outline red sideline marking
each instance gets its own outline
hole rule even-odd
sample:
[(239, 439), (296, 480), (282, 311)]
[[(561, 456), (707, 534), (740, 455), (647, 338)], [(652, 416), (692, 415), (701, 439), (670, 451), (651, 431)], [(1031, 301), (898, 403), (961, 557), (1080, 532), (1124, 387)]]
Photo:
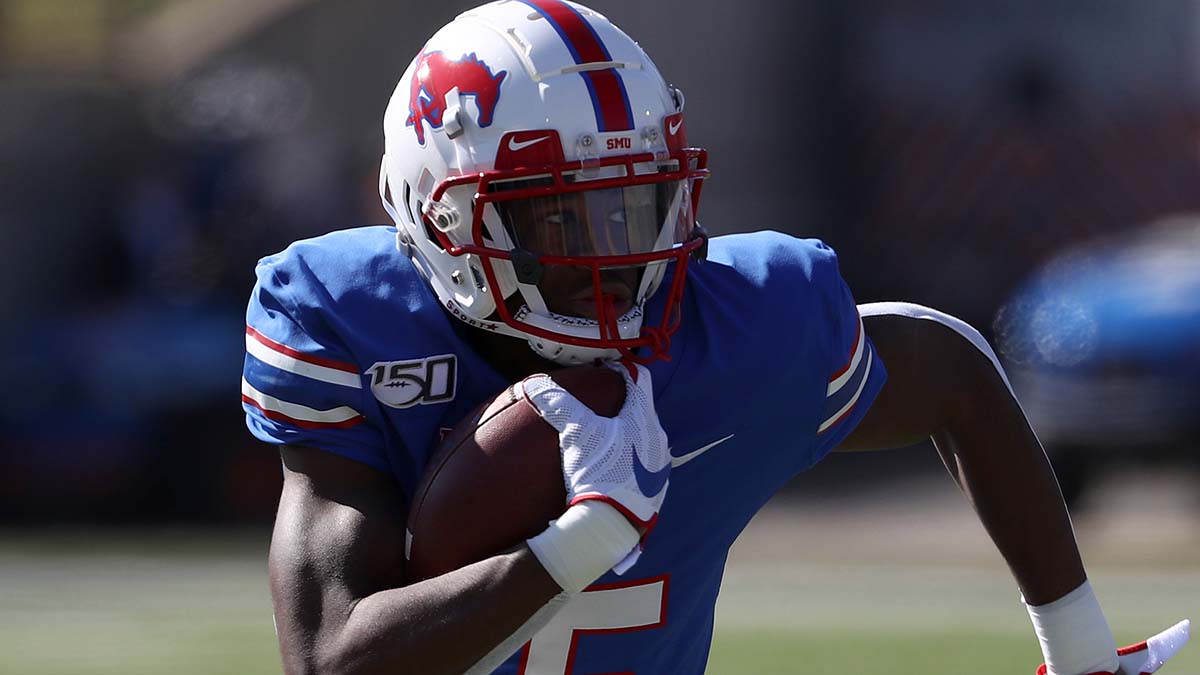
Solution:
[(358, 375), (359, 373), (356, 365), (303, 353), (273, 340), (260, 333), (247, 324), (245, 333), (268, 348), (274, 351), (304, 362), (353, 374)]
[(832, 382), (845, 373), (850, 367), (853, 361), (853, 357), (857, 350), (862, 333), (862, 322), (860, 317), (856, 330), (856, 336), (853, 344), (850, 350), (850, 357), (846, 364), (829, 378), (829, 381)]
[(344, 428), (355, 426), (363, 422), (365, 418), (361, 415), (339, 422), (316, 422), (296, 419), (279, 412), (269, 410), (243, 393), (242, 401), (260, 410), (264, 416), (270, 419), (287, 423), (306, 429)]

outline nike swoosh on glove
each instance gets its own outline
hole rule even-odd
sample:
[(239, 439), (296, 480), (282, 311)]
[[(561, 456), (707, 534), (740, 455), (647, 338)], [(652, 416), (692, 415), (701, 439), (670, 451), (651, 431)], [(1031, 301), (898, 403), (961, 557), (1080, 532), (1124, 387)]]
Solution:
[[(1190, 620), (1184, 620), (1142, 642), (1118, 649), (1119, 666), (1116, 673), (1092, 673), (1086, 675), (1149, 675), (1156, 672), (1186, 644), (1189, 638)], [(1047, 675), (1047, 668), (1044, 663), (1037, 669), (1037, 675)]]
[(607, 365), (622, 374), (626, 387), (625, 401), (617, 417), (609, 418), (598, 415), (544, 374), (533, 375), (522, 382), (524, 394), (545, 421), (558, 431), (568, 503), (573, 504), (592, 499), (605, 501), (619, 510), (630, 520), (648, 531), (653, 527), (667, 491), (671, 466), (667, 437), (659, 422), (654, 406), (651, 374), (646, 368), (636, 365), (636, 380), (628, 368), (618, 362)]

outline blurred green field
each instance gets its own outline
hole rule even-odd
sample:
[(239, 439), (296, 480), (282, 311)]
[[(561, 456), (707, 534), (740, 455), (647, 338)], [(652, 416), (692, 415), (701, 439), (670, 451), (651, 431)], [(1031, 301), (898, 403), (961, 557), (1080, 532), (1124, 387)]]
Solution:
[[(889, 675), (960, 673), (1006, 675), (1031, 673), (1041, 658), (1014, 585), (966, 509), (940, 505), (927, 511), (908, 502), (904, 509), (774, 506), (752, 525), (733, 552), (718, 609), (718, 627), (708, 672), (717, 675), (822, 674)], [(265, 580), (266, 532), (186, 532), (9, 532), (0, 537), (0, 673), (47, 675), (172, 673), (177, 675), (279, 672)], [(1200, 553), (1193, 521), (1159, 520), (1158, 544), (1138, 526), (1141, 539), (1130, 540), (1116, 520), (1087, 520), (1081, 530), (1094, 583), (1122, 644), (1137, 641), (1185, 616), (1196, 618), (1200, 599)], [(1200, 675), (1200, 647), (1192, 645), (1164, 673), (1168, 675)], [(1088, 541), (1108, 541), (1120, 535), (1123, 546), (1087, 546)]]

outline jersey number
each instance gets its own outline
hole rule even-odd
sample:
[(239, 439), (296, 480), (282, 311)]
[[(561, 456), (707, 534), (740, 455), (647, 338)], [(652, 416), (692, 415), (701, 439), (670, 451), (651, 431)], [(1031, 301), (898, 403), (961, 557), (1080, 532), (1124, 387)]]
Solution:
[(668, 575), (631, 582), (593, 586), (566, 604), (562, 609), (523, 649), (521, 666), (518, 672), (522, 675), (571, 675), (579, 635), (591, 633), (618, 633), (653, 629), (665, 624)]

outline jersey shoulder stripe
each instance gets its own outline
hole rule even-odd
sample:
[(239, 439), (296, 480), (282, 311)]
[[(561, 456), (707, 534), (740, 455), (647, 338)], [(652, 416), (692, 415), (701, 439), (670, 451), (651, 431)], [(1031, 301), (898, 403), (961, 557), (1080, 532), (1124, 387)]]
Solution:
[(874, 350), (864, 341), (860, 341), (863, 356), (859, 360), (859, 365), (854, 369), (850, 371), (851, 377), (847, 380), (848, 386), (844, 388), (846, 392), (852, 392), (848, 397), (836, 396), (828, 398), (824, 413), (825, 418), (818, 428), (818, 434), (824, 433), (846, 417), (852, 412), (859, 401), (869, 378), (874, 358)]
[(242, 403), (258, 409), (268, 419), (288, 423), (301, 428), (310, 429), (351, 427), (361, 423), (366, 419), (358, 411), (348, 406), (340, 406), (326, 410), (320, 410), (299, 404), (288, 402), (260, 391), (243, 378), (241, 383)]
[(358, 389), (362, 388), (361, 376), (354, 365), (304, 353), (270, 339), (247, 324), (246, 329), (246, 349), (249, 354), (260, 361), (281, 370), (332, 384)]
[(826, 393), (827, 398), (835, 395), (851, 380), (862, 360), (864, 351), (863, 328), (862, 316), (858, 316), (856, 334), (853, 345), (850, 351), (850, 357), (846, 364), (831, 376)]

